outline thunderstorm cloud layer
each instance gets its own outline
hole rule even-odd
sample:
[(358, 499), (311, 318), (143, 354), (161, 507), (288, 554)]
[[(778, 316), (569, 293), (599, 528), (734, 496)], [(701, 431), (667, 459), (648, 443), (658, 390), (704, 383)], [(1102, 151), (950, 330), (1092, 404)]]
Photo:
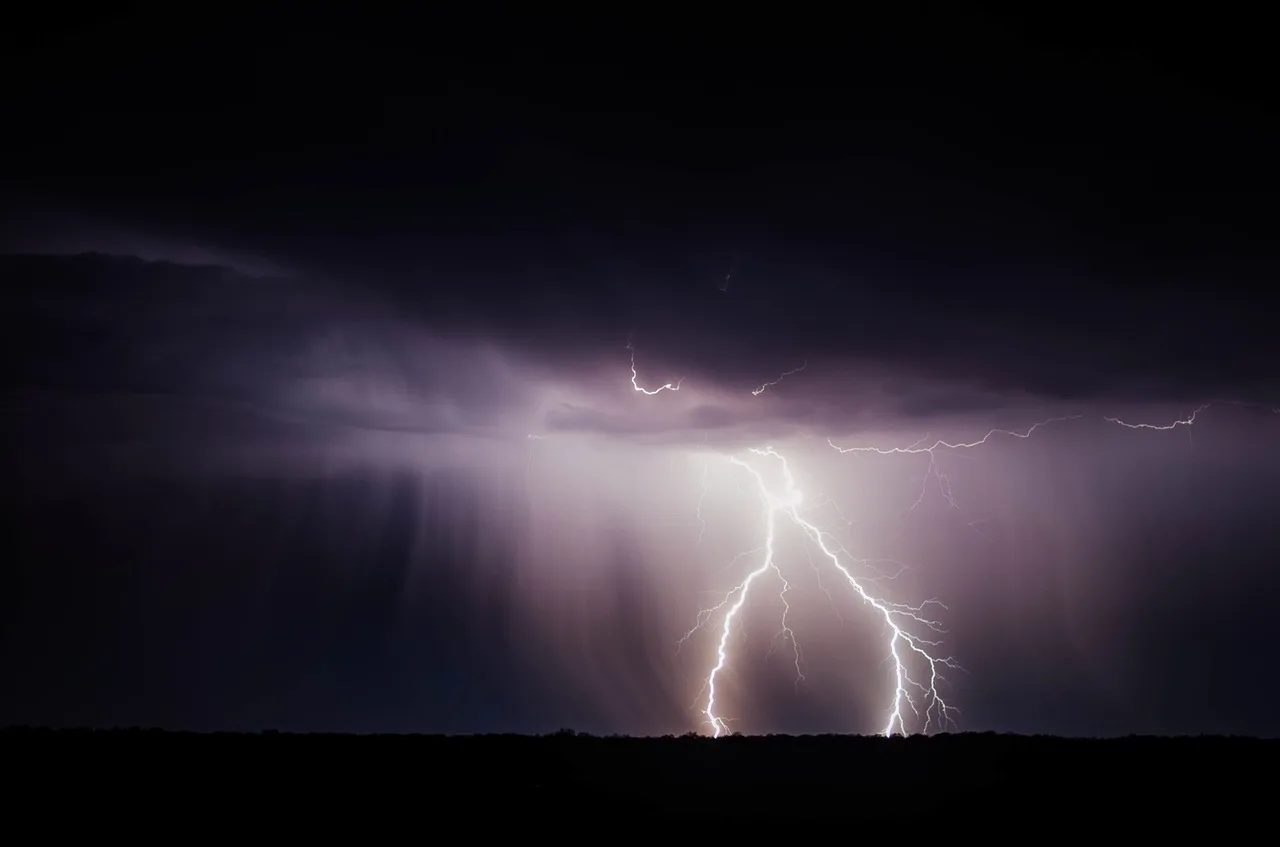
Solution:
[[(59, 696), (60, 721), (232, 726), (264, 709), (290, 728), (577, 729), (639, 733), (984, 729), (1104, 733), (1134, 730), (1275, 732), (1275, 718), (1243, 679), (1222, 679), (1216, 656), (1254, 651), (1264, 663), (1267, 632), (1256, 601), (1275, 584), (1270, 494), (1280, 479), (1280, 415), (1266, 403), (1264, 369), (1239, 367), (1239, 393), (1206, 397), (1202, 375), (1163, 373), (1152, 355), (1122, 352), (1159, 339), (1157, 330), (1134, 330), (1126, 348), (1103, 337), (1037, 381), (1027, 354), (1056, 344), (1053, 334), (970, 324), (959, 307), (918, 316), (881, 302), (879, 320), (902, 328), (894, 340), (846, 325), (801, 310), (775, 314), (810, 330), (810, 347), (771, 339), (768, 321), (719, 290), (638, 310), (624, 308), (630, 289), (611, 290), (612, 312), (566, 297), (486, 319), (434, 321), (401, 303), (327, 280), (101, 257), (4, 257), (8, 278), (23, 280), (9, 317), (27, 330), (5, 350), (15, 386), (6, 431), (16, 450), (9, 528), (25, 552), (5, 616), (4, 673), (24, 692), (0, 716), (14, 722), (48, 709), (31, 656), (47, 645), (50, 663), (95, 663), (112, 671), (75, 684), (119, 688), (112, 714), (87, 714)], [(101, 568), (75, 567), (67, 537), (100, 541)], [(103, 639), (139, 608), (155, 612), (148, 629)], [(138, 710), (130, 704), (159, 677), (177, 693)], [(1192, 698), (1216, 698), (1220, 725), (1197, 725)], [(63, 619), (26, 615), (31, 597), (56, 597)], [(52, 632), (73, 626), (85, 647), (74, 654)], [(715, 714), (708, 707), (707, 676), (714, 668)], [(1231, 321), (1232, 303), (1202, 319)], [(910, 679), (895, 677), (896, 650)], [(1118, 302), (1109, 321), (1137, 306)], [(38, 510), (54, 522), (25, 523)]]

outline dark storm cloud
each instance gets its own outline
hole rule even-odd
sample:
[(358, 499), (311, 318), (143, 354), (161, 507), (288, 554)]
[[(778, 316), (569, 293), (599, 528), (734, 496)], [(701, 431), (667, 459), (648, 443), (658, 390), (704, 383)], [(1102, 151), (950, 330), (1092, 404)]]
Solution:
[[(1049, 314), (1058, 323), (1000, 322), (999, 297), (983, 304), (922, 306), (860, 296), (861, 311), (845, 307), (845, 296), (806, 292), (802, 279), (780, 294), (758, 291), (765, 307), (753, 302), (749, 287), (730, 302), (717, 290), (644, 294), (661, 301), (663, 318), (639, 308), (628, 332), (622, 320), (592, 321), (553, 313), (558, 301), (529, 306), (516, 321), (502, 307), (469, 329), (432, 323), (442, 316), (412, 299), (394, 301), (338, 283), (249, 277), (228, 269), (85, 256), (4, 258), (14, 328), (5, 340), (12, 383), (36, 390), (178, 397), (245, 411), (322, 427), (390, 432), (503, 434), (516, 439), (542, 428), (640, 439), (773, 438), (803, 432), (817, 437), (898, 426), (927, 430), (930, 421), (969, 418), (999, 424), (1011, 417), (1102, 410), (1124, 403), (1199, 403), (1209, 396), (1265, 401), (1275, 381), (1266, 364), (1272, 338), (1259, 314), (1249, 318), (1225, 297), (1193, 312), (1161, 315), (1158, 302), (1129, 324), (1113, 316), (1134, 309), (1132, 299), (1098, 297), (1075, 311), (1113, 317), (1069, 327), (1065, 308)], [(682, 379), (680, 390), (643, 398), (630, 390), (631, 337), (639, 385), (653, 387)], [(803, 363), (807, 366), (754, 396), (752, 391)], [(119, 399), (101, 404), (102, 415), (125, 414)], [(199, 414), (182, 427), (199, 430)], [(487, 292), (472, 289), (479, 305)]]
[[(279, 38), (234, 27), (201, 45), (118, 47), (141, 33), (126, 28), (66, 50), (102, 50), (131, 62), (91, 81), (65, 77), (63, 94), (113, 133), (84, 145), (78, 109), (31, 111), (20, 134), (32, 177), (84, 203), (14, 204), (13, 250), (99, 250), (186, 262), (196, 259), (249, 270), (275, 265), (343, 285), (391, 306), (407, 324), (467, 340), (490, 339), (507, 357), (574, 374), (612, 361), (632, 332), (645, 370), (741, 394), (810, 358), (815, 370), (879, 367), (962, 388), (955, 398), (911, 401), (900, 413), (922, 415), (1014, 393), (1075, 403), (1137, 397), (1183, 401), (1229, 389), (1253, 397), (1274, 388), (1274, 332), (1250, 293), (1277, 271), (1269, 240), (1275, 133), (1256, 116), (1163, 81), (1066, 64), (997, 33), (956, 40), (949, 31), (906, 47), (874, 43), (852, 51), (806, 50), (804, 60), (717, 61), (707, 42), (670, 45), (670, 76), (638, 85), (627, 67), (650, 67), (649, 47), (632, 53), (616, 39), (570, 39), (563, 63), (549, 68), (523, 44), (485, 43), (494, 64), (481, 69), (470, 51), (374, 49), (335, 33)], [(840, 418), (866, 389), (812, 379)], [(240, 43), (251, 61), (229, 70), (219, 58)], [(241, 102), (225, 102), (227, 87), (246, 93)], [(189, 113), (173, 114), (174, 101), (194, 103)], [(586, 52), (590, 73), (568, 57)], [(111, 91), (134, 92), (127, 109)]]
[(166, 262), (186, 266), (223, 267), (245, 276), (280, 279), (290, 274), (285, 267), (250, 253), (211, 246), (207, 235), (164, 234), (161, 226), (154, 222), (138, 227), (78, 210), (71, 204), (34, 196), (11, 196), (6, 197), (4, 234), (0, 238), (0, 253), (72, 256), (90, 253), (123, 258), (133, 257), (150, 262)]
[(841, 417), (888, 378), (882, 403), (904, 404), (898, 414), (923, 416), (1022, 397), (1068, 403), (1133, 400), (1192, 402), (1209, 394), (1269, 395), (1275, 390), (1274, 335), (1262, 309), (1252, 307), (1246, 283), (1171, 276), (1167, 284), (1132, 277), (1119, 287), (1103, 284), (1084, 271), (956, 271), (902, 266), (860, 276), (857, 257), (838, 259), (817, 250), (808, 262), (779, 268), (764, 260), (739, 268), (740, 286), (725, 294), (717, 288), (717, 272), (709, 267), (635, 273), (622, 285), (591, 263), (568, 263), (550, 288), (543, 284), (553, 272), (497, 270), (487, 283), (481, 270), (460, 271), (457, 283), (444, 274), (431, 278), (430, 297), (415, 295), (413, 287), (390, 287), (408, 314), (467, 326), (470, 334), (497, 339), (511, 354), (545, 362), (558, 372), (576, 372), (627, 359), (626, 338), (634, 338), (638, 368), (646, 386), (682, 379), (692, 392), (709, 386), (743, 395), (808, 360), (809, 367), (760, 395), (762, 405), (777, 395), (838, 407)]
[[(1276, 321), (1261, 296), (1275, 278), (1276, 131), (1261, 114), (1091, 60), (1053, 66), (1053, 52), (952, 26), (902, 46), (867, 28), (867, 45), (832, 27), (830, 48), (739, 41), (673, 30), (546, 38), (482, 27), (484, 44), (466, 45), (446, 26), (428, 46), (417, 24), (387, 39), (286, 16), (274, 22), (205, 21), (188, 39), (156, 39), (154, 21), (133, 21), (8, 56), (24, 89), (6, 124), (10, 183), (30, 189), (14, 206), (0, 251), (59, 255), (0, 257), (0, 362), (6, 377), (5, 569), (0, 594), (0, 721), (315, 729), (686, 731), (706, 727), (694, 708), (716, 633), (701, 631), (677, 657), (674, 643), (726, 589), (764, 533), (760, 499), (723, 453), (771, 443), (789, 457), (811, 513), (855, 555), (910, 566), (876, 585), (897, 601), (943, 600), (962, 728), (1067, 732), (1276, 731), (1274, 680), (1255, 667), (1276, 592), (1271, 512), (1280, 473), (1278, 415), (1216, 405), (1191, 427), (1134, 432), (1103, 417), (1168, 424), (1209, 398), (1278, 399)], [(872, 730), (884, 724), (884, 635), (851, 596), (823, 597), (800, 539), (790, 532), (781, 551), (812, 673), (798, 686), (776, 633), (778, 594), (758, 594), (733, 652), (725, 700), (746, 731)], [(1058, 415), (1080, 416), (972, 451), (837, 454), (828, 444), (903, 448), (922, 439), (964, 440)], [(652, 397), (632, 391), (630, 338), (640, 385), (681, 384)], [(129, 260), (66, 256), (84, 250), (133, 256)]]
[[(246, 277), (233, 269), (88, 255), (51, 258), (27, 256), (3, 258), (11, 323), (5, 341), (11, 385), (60, 406), (53, 394), (70, 395), (97, 407), (86, 419), (110, 427), (106, 420), (131, 412), (152, 423), (155, 432), (207, 433), (216, 427), (198, 412), (183, 416), (173, 411), (204, 405), (262, 420), (272, 418), (328, 427), (417, 432), (478, 431), (528, 400), (519, 377), (502, 356), (480, 339), (461, 344), (442, 340), (374, 304), (345, 297), (324, 286), (270, 278)], [(167, 396), (171, 412), (155, 417)]]

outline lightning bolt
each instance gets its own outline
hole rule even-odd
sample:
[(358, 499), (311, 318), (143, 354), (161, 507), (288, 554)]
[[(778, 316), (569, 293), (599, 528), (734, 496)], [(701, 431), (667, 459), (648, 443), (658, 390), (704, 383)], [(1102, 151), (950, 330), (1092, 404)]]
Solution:
[(630, 353), (631, 381), (633, 388), (636, 392), (651, 396), (656, 395), (663, 391), (678, 391), (683, 381), (683, 378), (679, 379), (675, 384), (667, 383), (655, 389), (647, 389), (639, 385), (638, 380), (638, 374), (635, 359), (635, 350), (631, 339), (629, 338), (626, 348)]
[[(791, 607), (787, 596), (792, 586), (778, 560), (776, 548), (780, 522), (797, 530), (805, 542), (806, 555), (823, 592), (834, 605), (834, 597), (823, 581), (813, 552), (885, 626), (886, 660), (892, 664), (892, 692), (882, 735), (909, 734), (908, 720), (923, 733), (954, 724), (953, 715), (959, 711), (942, 697), (943, 669), (961, 669), (952, 657), (940, 653), (942, 625), (925, 611), (933, 606), (947, 608), (935, 598), (916, 606), (891, 601), (873, 592), (870, 585), (897, 575), (856, 576), (852, 567), (871, 563), (853, 558), (836, 539), (800, 513), (804, 499), (786, 458), (772, 447), (750, 448), (749, 459), (732, 455), (726, 459), (750, 478), (764, 508), (764, 545), (734, 558), (764, 553), (761, 562), (715, 604), (698, 612), (693, 627), (677, 642), (677, 650), (722, 612), (714, 662), (697, 697), (707, 696), (702, 712), (715, 738), (729, 732), (729, 721), (720, 713), (718, 684), (728, 664), (730, 644), (743, 609), (756, 585), (767, 578), (776, 581), (782, 606), (781, 624), (770, 648), (770, 655), (782, 644), (790, 646), (797, 688), (805, 680), (803, 648), (790, 622)], [(907, 447), (887, 448), (865, 447), (841, 448), (827, 441), (838, 452), (872, 452), (882, 455), (927, 453), (930, 457), (920, 500), (931, 476), (937, 480), (944, 497), (955, 507), (947, 479), (937, 466), (937, 451), (974, 449), (1001, 435), (1023, 440), (1050, 423), (1083, 417), (1075, 414), (1044, 420), (1022, 431), (993, 429), (977, 441), (954, 443), (939, 440), (926, 446), (925, 439)], [(783, 480), (781, 487), (771, 487), (757, 464), (771, 460), (779, 464)], [(704, 463), (697, 509), (700, 543), (705, 526), (701, 510), (707, 491), (706, 477), (708, 464)], [(800, 367), (784, 373), (753, 391), (754, 397), (807, 366), (807, 359)], [(631, 342), (633, 387), (651, 396), (661, 390), (646, 391), (638, 386)]]
[[(777, 560), (776, 547), (780, 521), (798, 530), (865, 606), (885, 624), (887, 658), (892, 664), (893, 692), (883, 735), (907, 734), (908, 712), (923, 724), (923, 732), (950, 723), (955, 709), (941, 696), (942, 669), (960, 667), (952, 658), (939, 653), (940, 640), (925, 635), (943, 632), (942, 625), (925, 614), (929, 606), (945, 607), (935, 599), (916, 606), (891, 602), (872, 593), (866, 580), (855, 575), (841, 547), (826, 533), (799, 513), (804, 499), (785, 457), (771, 447), (749, 449), (752, 460), (730, 455), (728, 461), (752, 478), (764, 509), (764, 559), (716, 605), (701, 611), (695, 625), (681, 642), (703, 627), (715, 613), (725, 608), (716, 649), (716, 660), (705, 680), (706, 703), (703, 712), (715, 738), (729, 731), (728, 722), (719, 711), (717, 684), (729, 661), (729, 646), (738, 619), (754, 585), (768, 576), (778, 580), (783, 607), (782, 625), (774, 644), (784, 640), (792, 649), (797, 685), (804, 681), (803, 651), (787, 618), (791, 608), (785, 597), (791, 586)], [(781, 486), (770, 486), (758, 465), (767, 459), (779, 463), (783, 479)], [(924, 674), (913, 674), (910, 665), (917, 664)]]
[[(942, 650), (943, 625), (929, 614), (930, 607), (947, 608), (935, 598), (915, 606), (891, 601), (871, 588), (898, 575), (885, 572), (865, 577), (854, 571), (873, 565), (871, 560), (855, 558), (831, 535), (802, 514), (803, 497), (787, 459), (770, 445), (723, 457), (750, 480), (763, 508), (763, 545), (735, 556), (729, 566), (748, 556), (762, 555), (759, 563), (713, 605), (698, 612), (693, 627), (678, 641), (677, 650), (719, 616), (714, 662), (705, 675), (698, 699), (706, 698), (700, 709), (715, 738), (728, 734), (730, 719), (723, 715), (721, 682), (730, 660), (730, 646), (749, 598), (762, 582), (771, 581), (777, 586), (782, 612), (779, 628), (769, 649), (770, 655), (783, 645), (790, 648), (796, 687), (805, 681), (804, 651), (790, 622), (788, 564), (778, 561), (777, 544), (780, 532), (788, 528), (798, 533), (821, 590), (835, 606), (835, 598), (822, 580), (823, 567), (843, 583), (871, 615), (883, 622), (885, 661), (892, 666), (892, 687), (881, 735), (890, 736), (952, 727), (959, 710), (943, 697), (944, 670), (963, 668)], [(1057, 423), (1082, 419), (1083, 413), (1050, 417), (1021, 430), (993, 428), (976, 440), (952, 442), (925, 437), (905, 447), (860, 446), (842, 447), (827, 439), (828, 446), (842, 454), (928, 455), (920, 493), (909, 509), (915, 509), (927, 495), (932, 480), (948, 505), (959, 510), (950, 482), (938, 463), (939, 454), (971, 451), (1000, 439), (1026, 440), (1041, 429)], [(1192, 427), (1213, 402), (1196, 407), (1189, 415), (1164, 424), (1136, 423), (1105, 416), (1103, 421), (1135, 430), (1165, 431)], [(665, 390), (678, 391), (679, 382), (648, 391), (638, 384), (634, 349), (629, 340), (633, 389), (650, 396)], [(701, 508), (707, 493), (708, 462), (704, 460), (696, 515), (700, 525), (699, 544), (706, 527)], [(800, 366), (751, 391), (754, 397), (807, 367), (807, 360)], [(761, 467), (775, 462), (781, 474), (781, 484), (770, 483)], [(832, 500), (811, 505), (808, 510), (827, 506), (838, 507)]]
[(807, 366), (807, 358), (802, 365), (789, 371), (784, 372), (774, 380), (769, 382), (764, 383), (750, 393), (754, 396), (759, 396), (769, 388), (777, 385), (787, 377), (802, 372)]

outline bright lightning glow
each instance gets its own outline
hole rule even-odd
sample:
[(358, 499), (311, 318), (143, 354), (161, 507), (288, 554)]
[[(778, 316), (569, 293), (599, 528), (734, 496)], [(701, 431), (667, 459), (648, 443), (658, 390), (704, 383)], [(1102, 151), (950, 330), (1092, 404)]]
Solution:
[[(859, 576), (853, 571), (872, 562), (853, 558), (831, 534), (800, 514), (804, 498), (786, 458), (772, 447), (750, 448), (744, 456), (727, 456), (727, 461), (751, 479), (764, 510), (762, 524), (763, 544), (733, 558), (761, 555), (760, 563), (714, 605), (699, 611), (693, 627), (678, 641), (677, 650), (718, 616), (720, 621), (714, 661), (705, 676), (699, 698), (707, 697), (700, 709), (715, 738), (729, 733), (729, 719), (724, 716), (720, 684), (730, 661), (730, 646), (749, 597), (761, 582), (775, 582), (783, 614), (769, 653), (784, 645), (790, 649), (797, 687), (804, 681), (804, 652), (791, 623), (792, 607), (787, 598), (792, 586), (785, 573), (792, 564), (778, 560), (777, 545), (780, 531), (792, 528), (804, 542), (809, 566), (816, 572), (822, 592), (834, 603), (832, 592), (822, 582), (823, 568), (840, 577), (866, 610), (884, 624), (886, 660), (891, 665), (892, 689), (887, 696), (887, 715), (881, 731), (884, 736), (930, 731), (953, 726), (957, 709), (943, 698), (944, 669), (960, 669), (959, 663), (941, 651), (942, 624), (928, 615), (929, 607), (947, 608), (936, 598), (915, 606), (891, 601), (873, 591), (871, 586), (894, 575)], [(949, 506), (959, 509), (949, 481), (938, 465), (938, 453), (973, 450), (1000, 438), (1027, 439), (1049, 424), (1082, 419), (1082, 413), (1048, 418), (1021, 430), (992, 429), (976, 441), (952, 442), (923, 438), (907, 447), (838, 446), (828, 439), (828, 445), (842, 454), (910, 455), (925, 454), (929, 457), (920, 492), (911, 509), (922, 503), (932, 479)], [(1133, 423), (1107, 416), (1104, 421), (1135, 430), (1167, 431), (1192, 425), (1213, 403), (1207, 403), (1168, 424)], [(698, 544), (707, 528), (702, 509), (707, 493), (708, 464), (704, 459), (696, 516), (699, 523)], [(634, 347), (629, 343), (633, 389), (650, 397), (664, 390), (678, 391), (679, 382), (650, 390), (638, 385)], [(807, 360), (800, 366), (751, 391), (754, 397), (806, 368)], [(763, 469), (776, 462), (782, 482), (770, 484)], [(817, 505), (836, 505), (828, 501)]]
[(683, 381), (683, 377), (674, 384), (666, 383), (655, 389), (647, 389), (639, 385), (638, 380), (638, 374), (635, 361), (635, 349), (630, 338), (625, 348), (630, 352), (631, 380), (634, 391), (650, 396), (655, 395), (663, 391), (678, 391)]
[[(936, 652), (941, 642), (923, 633), (942, 633), (941, 623), (926, 616), (926, 607), (943, 604), (933, 599), (916, 607), (890, 602), (871, 593), (866, 581), (854, 575), (843, 551), (829, 535), (799, 514), (804, 497), (784, 456), (770, 447), (748, 451), (756, 460), (750, 461), (733, 455), (728, 461), (745, 471), (754, 482), (764, 508), (764, 556), (762, 562), (717, 605), (700, 612), (697, 623), (682, 642), (707, 623), (713, 614), (726, 606), (716, 650), (716, 661), (705, 679), (706, 702), (704, 713), (716, 738), (728, 732), (728, 723), (718, 710), (717, 683), (728, 662), (729, 646), (737, 619), (755, 583), (769, 575), (779, 580), (783, 614), (778, 639), (790, 644), (793, 653), (797, 685), (804, 680), (802, 650), (788, 619), (790, 607), (785, 598), (790, 586), (777, 560), (776, 551), (779, 517), (792, 525), (813, 545), (867, 608), (885, 623), (887, 656), (892, 663), (893, 691), (887, 719), (882, 732), (887, 735), (908, 733), (907, 711), (922, 723), (924, 733), (950, 723), (955, 709), (941, 695), (942, 667), (959, 668), (953, 659)], [(757, 465), (769, 459), (779, 463), (783, 479), (781, 487), (771, 487)], [(926, 672), (918, 680), (908, 668), (913, 656)]]
[(769, 388), (777, 385), (787, 377), (802, 372), (807, 366), (807, 359), (801, 366), (785, 372), (772, 381), (764, 383), (750, 393), (754, 396), (759, 396)]

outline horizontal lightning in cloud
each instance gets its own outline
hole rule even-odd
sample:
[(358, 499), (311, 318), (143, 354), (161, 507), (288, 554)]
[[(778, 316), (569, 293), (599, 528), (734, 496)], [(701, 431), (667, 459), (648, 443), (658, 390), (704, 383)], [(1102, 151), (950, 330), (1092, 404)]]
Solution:
[(927, 491), (930, 478), (934, 479), (943, 498), (954, 508), (959, 510), (959, 506), (952, 493), (949, 479), (940, 469), (937, 463), (937, 451), (942, 450), (960, 451), (982, 447), (994, 438), (1003, 437), (1026, 439), (1038, 430), (1055, 423), (1083, 418), (1080, 414), (1045, 419), (1021, 431), (1005, 429), (991, 429), (982, 438), (968, 442), (949, 442), (938, 440), (926, 445), (928, 436), (907, 447), (884, 448), (871, 446), (841, 448), (828, 439), (827, 444), (842, 454), (857, 453), (871, 453), (884, 456), (899, 454), (927, 454), (929, 459), (920, 493), (911, 507), (913, 509), (923, 501)]
[(751, 392), (753, 396), (759, 396), (769, 388), (777, 385), (787, 377), (800, 373), (807, 367), (808, 363), (806, 359), (800, 366), (791, 370), (784, 372), (775, 379), (771, 381), (764, 383)]
[(1207, 403), (1195, 408), (1185, 419), (1179, 419), (1167, 424), (1133, 423), (1127, 422), (1117, 417), (1105, 417), (1104, 420), (1130, 429), (1142, 429), (1162, 431), (1169, 431), (1181, 426), (1191, 427), (1196, 421), (1197, 416), (1208, 410), (1213, 403)]
[[(704, 713), (715, 737), (728, 733), (728, 723), (718, 710), (717, 683), (729, 660), (729, 645), (736, 621), (754, 584), (769, 575), (778, 580), (783, 611), (780, 636), (792, 646), (798, 683), (803, 681), (802, 650), (788, 619), (791, 608), (786, 598), (791, 586), (777, 560), (776, 549), (779, 517), (793, 525), (843, 579), (860, 601), (884, 622), (888, 634), (887, 653), (892, 664), (893, 696), (883, 734), (908, 733), (907, 711), (920, 721), (924, 733), (950, 723), (955, 709), (941, 696), (942, 668), (959, 668), (952, 658), (935, 653), (941, 641), (923, 636), (921, 632), (942, 633), (942, 624), (926, 616), (925, 609), (932, 605), (944, 608), (936, 599), (917, 606), (889, 602), (872, 594), (865, 581), (855, 576), (832, 537), (799, 514), (803, 498), (785, 457), (771, 447), (750, 449), (751, 456), (779, 461), (784, 483), (779, 487), (770, 487), (758, 466), (737, 456), (728, 457), (731, 463), (747, 472), (753, 480), (764, 507), (764, 556), (762, 562), (717, 605), (700, 613), (698, 625), (685, 638), (705, 624), (716, 611), (726, 607), (716, 648), (716, 660), (705, 681), (707, 699)], [(919, 679), (909, 668), (913, 656), (925, 668)]]

